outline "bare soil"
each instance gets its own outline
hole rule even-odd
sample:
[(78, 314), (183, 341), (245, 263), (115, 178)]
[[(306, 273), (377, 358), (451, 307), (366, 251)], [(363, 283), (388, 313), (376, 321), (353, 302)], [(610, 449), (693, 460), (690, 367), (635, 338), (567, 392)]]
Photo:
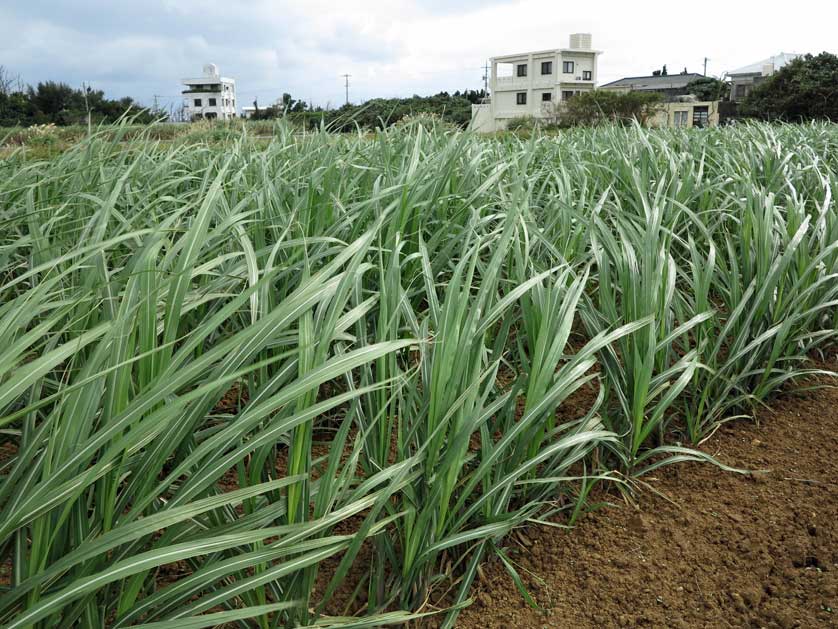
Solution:
[(743, 421), (724, 425), (703, 448), (728, 465), (767, 472), (749, 476), (723, 472), (709, 464), (688, 463), (665, 467), (640, 490), (636, 505), (611, 495), (612, 505), (586, 516), (572, 532), (549, 527), (530, 528), (512, 538), (509, 549), (540, 609), (528, 608), (501, 563), (489, 560), (473, 593), (477, 602), (461, 614), (457, 626), (463, 629), (629, 627), (806, 627), (838, 627), (838, 388), (827, 388), (784, 396), (757, 415), (757, 422)]

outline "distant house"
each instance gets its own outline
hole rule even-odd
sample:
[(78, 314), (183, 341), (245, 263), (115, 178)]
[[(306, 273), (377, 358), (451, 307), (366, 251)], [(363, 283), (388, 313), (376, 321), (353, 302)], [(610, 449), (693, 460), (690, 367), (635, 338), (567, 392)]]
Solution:
[(569, 47), (495, 57), (491, 59), (490, 96), (487, 102), (472, 106), (473, 127), (478, 131), (489, 132), (505, 129), (510, 120), (523, 117), (544, 118), (554, 116), (560, 104), (583, 92), (593, 90), (597, 80), (597, 60), (601, 52), (592, 49), (592, 39), (590, 34), (572, 34)]
[(626, 92), (636, 92), (657, 93), (662, 95), (665, 101), (673, 102), (681, 96), (685, 96), (689, 94), (687, 87), (693, 81), (704, 78), (704, 75), (696, 73), (682, 73), (673, 75), (660, 75), (628, 77), (603, 85), (599, 89), (611, 91)]
[(731, 100), (739, 102), (745, 99), (754, 87), (794, 60), (804, 55), (793, 53), (782, 53), (727, 73), (731, 83)]
[(724, 117), (723, 107), (725, 103), (718, 101), (699, 101), (695, 98), (683, 97), (683, 99), (661, 104), (657, 109), (656, 114), (650, 119), (649, 126), (679, 128), (702, 128), (718, 126)]
[(198, 78), (186, 78), (181, 81), (185, 88), (182, 92), (184, 99), (184, 107), (187, 118), (191, 120), (208, 119), (216, 119), (225, 120), (236, 118), (236, 88), (234, 79), (220, 76), (218, 68), (215, 64), (206, 64), (203, 69), (203, 76)]
[(284, 108), (284, 104), (281, 98), (277, 98), (274, 102), (264, 106), (261, 106), (257, 109), (256, 105), (244, 106), (241, 109), (241, 116), (246, 119), (252, 119), (258, 111), (264, 112), (268, 109), (272, 108), (281, 112)]

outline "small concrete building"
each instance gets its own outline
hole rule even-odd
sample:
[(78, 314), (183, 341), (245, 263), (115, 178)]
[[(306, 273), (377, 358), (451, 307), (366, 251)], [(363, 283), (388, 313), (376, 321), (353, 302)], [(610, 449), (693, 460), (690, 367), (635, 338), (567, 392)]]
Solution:
[(719, 101), (699, 101), (693, 97), (660, 104), (656, 113), (649, 121), (649, 126), (679, 128), (703, 128), (719, 126), (721, 118)]
[(690, 128), (703, 128), (717, 126), (729, 116), (729, 112), (722, 112), (724, 102), (716, 101), (700, 101), (690, 93), (688, 86), (694, 81), (705, 78), (702, 74), (684, 72), (677, 75), (659, 75), (635, 77), (629, 77), (604, 85), (599, 89), (621, 93), (636, 92), (660, 94), (663, 99), (662, 103), (653, 105), (655, 113), (649, 118), (647, 125), (655, 127)]
[(755, 86), (767, 79), (787, 64), (803, 55), (795, 53), (781, 53), (753, 64), (740, 68), (728, 73), (731, 84), (731, 100), (738, 102), (743, 101)]
[(235, 80), (231, 78), (221, 77), (218, 68), (215, 64), (206, 64), (203, 69), (203, 76), (198, 78), (186, 78), (181, 81), (185, 88), (182, 92), (186, 117), (190, 120), (211, 119), (228, 120), (237, 117)]
[(281, 112), (283, 110), (284, 106), (282, 99), (278, 98), (270, 104), (258, 107), (258, 111), (256, 105), (244, 106), (241, 109), (241, 117), (247, 119), (251, 119), (256, 115), (257, 111), (264, 112), (269, 109), (273, 109)]
[(585, 91), (594, 90), (597, 79), (597, 62), (601, 51), (592, 50), (592, 38), (590, 34), (572, 34), (569, 47), (495, 57), (491, 59), (490, 94), (489, 101), (472, 106), (472, 124), (475, 131), (492, 132), (505, 129), (511, 119), (526, 117), (545, 119), (557, 116), (562, 103)]

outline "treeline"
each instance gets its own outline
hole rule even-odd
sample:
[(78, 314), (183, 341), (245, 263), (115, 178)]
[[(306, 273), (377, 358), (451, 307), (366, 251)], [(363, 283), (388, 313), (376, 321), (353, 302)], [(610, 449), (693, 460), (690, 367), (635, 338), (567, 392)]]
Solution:
[(740, 108), (740, 113), (745, 116), (767, 120), (781, 120), (791, 122), (802, 122), (814, 120), (826, 120), (838, 123), (838, 56), (825, 52), (815, 56), (810, 54), (794, 60), (752, 90)]
[(115, 100), (106, 98), (103, 91), (89, 88), (78, 89), (61, 82), (48, 81), (38, 83), (35, 87), (18, 84), (3, 77), (0, 67), (0, 127), (28, 126), (44, 124), (53, 124), (61, 126), (76, 124), (113, 122), (129, 111), (135, 122), (141, 124), (153, 122), (157, 116), (145, 109), (131, 98), (127, 97)]
[(416, 95), (408, 98), (376, 98), (359, 105), (348, 104), (336, 109), (328, 110), (310, 107), (303, 101), (295, 101), (287, 93), (277, 105), (258, 110), (255, 119), (272, 119), (284, 117), (295, 123), (312, 129), (323, 124), (335, 131), (349, 131), (357, 127), (370, 128), (393, 125), (407, 117), (421, 115), (432, 115), (445, 122), (461, 127), (467, 126), (471, 119), (471, 107), (485, 97), (484, 90), (466, 90), (452, 93), (444, 92), (425, 97)]

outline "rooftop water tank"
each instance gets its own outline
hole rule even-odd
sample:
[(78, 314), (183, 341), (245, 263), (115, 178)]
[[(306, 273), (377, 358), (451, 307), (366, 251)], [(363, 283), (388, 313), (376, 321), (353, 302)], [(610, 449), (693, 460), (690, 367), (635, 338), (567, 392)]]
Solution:
[(578, 33), (570, 35), (570, 49), (591, 50), (592, 46), (592, 35), (588, 33)]

